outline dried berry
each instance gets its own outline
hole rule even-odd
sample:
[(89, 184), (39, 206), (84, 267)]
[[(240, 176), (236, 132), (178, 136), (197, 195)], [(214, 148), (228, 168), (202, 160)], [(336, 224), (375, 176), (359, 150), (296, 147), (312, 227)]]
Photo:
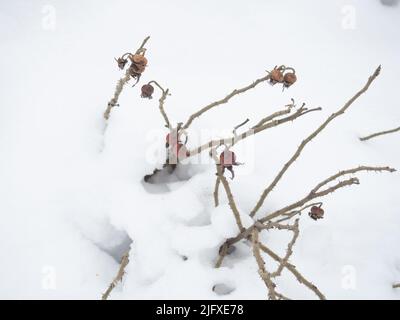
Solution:
[(169, 148), (170, 145), (173, 146), (177, 145), (179, 141), (180, 142), (182, 142), (178, 140), (178, 135), (177, 130), (171, 130), (171, 132), (166, 135), (166, 148)]
[(132, 76), (136, 76), (140, 75), (144, 72), (145, 68), (145, 66), (137, 64), (132, 63), (129, 69)]
[(222, 174), (224, 174), (225, 170), (226, 169), (231, 172), (231, 180), (232, 178), (232, 181), (235, 176), (234, 169), (233, 171), (233, 166), (236, 166), (240, 164), (236, 162), (236, 157), (235, 153), (227, 149), (221, 153), (219, 158), (220, 162), (220, 165), (222, 169)]
[(297, 78), (297, 77), (294, 72), (289, 72), (284, 75), (284, 86), (287, 88), (294, 84), (296, 82)]
[(236, 164), (236, 156), (234, 152), (227, 150), (223, 150), (225, 151), (220, 154), (220, 165), (226, 167), (231, 166)]
[(270, 81), (272, 84), (281, 83), (284, 81), (284, 77), (282, 73), (279, 69), (273, 69), (270, 73)]
[(134, 64), (144, 66), (142, 67), (146, 67), (148, 62), (146, 57), (140, 54), (136, 54), (132, 56), (129, 57)]
[(151, 99), (154, 91), (154, 87), (150, 84), (146, 84), (142, 86), (141, 91), (141, 96), (142, 98), (146, 98)]
[(121, 57), (117, 59), (115, 59), (117, 63), (119, 68), (122, 70), (123, 70), (125, 66), (128, 61), (127, 59)]
[(310, 211), (309, 214), (310, 217), (315, 220), (322, 219), (324, 215), (324, 210), (319, 206), (312, 206)]

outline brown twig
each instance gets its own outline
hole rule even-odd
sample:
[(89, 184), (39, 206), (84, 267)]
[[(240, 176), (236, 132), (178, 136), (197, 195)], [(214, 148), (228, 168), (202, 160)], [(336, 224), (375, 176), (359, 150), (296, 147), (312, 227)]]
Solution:
[(353, 103), (359, 97), (368, 90), (369, 87), (379, 74), (381, 69), (380, 65), (375, 71), (369, 78), (367, 82), (362, 89), (355, 94), (341, 109), (334, 113), (330, 116), (313, 132), (303, 141), (289, 160), (283, 167), (271, 183), (263, 192), (260, 197), (255, 206), (249, 215), (253, 217), (261, 207), (269, 194), (274, 188), (281, 179), (285, 173), (300, 155), (302, 151), (308, 143), (312, 141), (323, 129), (325, 129), (330, 122), (339, 116), (345, 113), (345, 112)]
[(105, 293), (102, 296), (102, 300), (107, 300), (109, 296), (112, 291), (121, 280), (122, 282), (122, 279), (125, 273), (125, 269), (129, 262), (129, 251), (127, 251), (122, 257), (120, 265), (118, 272), (116, 276), (109, 286)]
[(258, 233), (259, 233), (257, 229), (253, 229), (252, 236), (252, 240), (253, 254), (257, 263), (259, 269), (258, 272), (261, 278), (264, 282), (268, 290), (268, 295), (270, 300), (276, 300), (277, 298), (275, 290), (276, 285), (273, 282), (271, 278), (271, 274), (267, 271), (265, 267), (265, 263), (261, 255), (260, 248), (260, 243), (258, 237)]
[[(300, 200), (296, 202), (281, 209), (277, 210), (263, 218), (260, 219), (250, 226), (241, 232), (235, 237), (226, 240), (225, 245), (230, 246), (250, 236), (254, 228), (260, 229), (260, 225), (264, 224), (265, 228), (268, 228), (268, 224), (271, 220), (280, 216), (284, 217), (296, 208), (304, 206), (306, 203), (316, 198), (322, 197), (339, 189), (343, 187), (359, 183), (359, 180), (356, 178), (353, 178), (340, 182), (333, 186), (322, 191), (313, 193), (310, 192), (307, 196)], [(325, 183), (328, 183), (339, 177), (344, 175), (361, 171), (384, 171), (393, 172), (397, 170), (389, 167), (377, 167), (361, 166), (356, 168), (347, 170), (343, 170), (340, 175), (336, 174), (324, 180)], [(320, 182), (313, 190), (319, 190), (322, 186)], [(301, 211), (314, 204), (309, 204), (304, 207), (298, 210)], [(276, 223), (269, 225), (273, 226), (277, 224)]]
[(295, 106), (294, 101), (292, 98), (292, 103), (285, 106), (286, 108), (273, 113), (270, 115), (260, 120), (252, 129), (259, 127), (265, 123), (270, 121), (274, 119), (283, 115), (288, 114), (290, 113), (292, 108)]
[[(300, 283), (304, 285), (312, 291), (317, 295), (319, 299), (324, 300), (326, 299), (325, 295), (312, 283), (305, 278), (297, 269), (295, 266), (290, 263), (285, 263), (284, 267), (293, 274)], [(280, 257), (274, 252), (266, 246), (264, 244), (260, 243), (260, 249), (266, 253), (276, 261), (282, 264), (283, 259)]]
[(368, 136), (359, 138), (361, 141), (365, 141), (376, 137), (379, 136), (388, 134), (400, 131), (400, 127), (397, 127), (397, 128), (384, 131), (379, 132), (369, 135)]
[(213, 194), (214, 198), (214, 201), (215, 207), (218, 207), (219, 203), (219, 188), (220, 182), (221, 182), (219, 177), (217, 177), (216, 180), (215, 186)]
[(148, 83), (149, 84), (155, 84), (162, 92), (162, 94), (159, 100), (159, 109), (162, 116), (165, 122), (165, 126), (168, 128), (171, 128), (171, 125), (168, 117), (165, 111), (164, 106), (165, 101), (168, 95), (170, 95), (169, 90), (170, 89), (164, 89), (157, 81), (153, 80)]
[(131, 77), (130, 72), (131, 71), (127, 70), (124, 77), (119, 80), (115, 89), (113, 97), (109, 102), (107, 106), (106, 110), (104, 113), (104, 117), (107, 121), (109, 119), (112, 108), (113, 108), (118, 105), (118, 100), (121, 93), (126, 83), (128, 83)]
[(220, 247), (218, 258), (216, 264), (215, 263), (215, 268), (220, 268), (222, 264), (224, 258), (227, 254), (229, 246), (225, 243)]
[[(118, 100), (121, 93), (124, 87), (129, 81), (131, 78), (131, 74), (129, 68), (128, 68), (126, 72), (124, 77), (119, 80), (117, 84), (112, 98), (108, 103), (107, 107), (103, 115), (105, 120), (108, 120), (110, 116), (112, 108), (113, 108), (118, 105)], [(151, 37), (147, 36), (143, 41), (141, 45), (137, 50), (136, 52), (137, 54), (142, 52), (145, 51), (144, 46), (149, 39)]]
[(299, 234), (299, 219), (296, 219), (292, 229), (293, 235), (293, 236), (287, 247), (286, 253), (285, 257), (281, 261), (277, 270), (271, 274), (271, 277), (275, 277), (280, 276), (283, 270), (287, 264), (289, 260), (289, 259), (293, 253), (293, 248), (298, 238)]
[(235, 220), (240, 232), (241, 232), (246, 228), (244, 228), (241, 220), (239, 211), (238, 210), (232, 193), (228, 182), (224, 176), (220, 165), (216, 165), (218, 177), (224, 188), (227, 196), (229, 205), (233, 213)]
[[(183, 127), (185, 129), (187, 129), (195, 119), (199, 117), (206, 112), (215, 107), (226, 103), (232, 98), (235, 96), (245, 92), (255, 87), (259, 84), (270, 79), (270, 77), (269, 72), (267, 75), (256, 80), (250, 84), (242, 88), (233, 90), (233, 91), (224, 98), (211, 103), (197, 111), (198, 112), (193, 113), (185, 123)], [(281, 66), (283, 67), (283, 72), (285, 70), (285, 66)]]
[(395, 289), (396, 288), (400, 288), (400, 283), (396, 283), (391, 286)]
[(380, 172), (384, 171), (391, 172), (397, 171), (395, 169), (388, 167), (379, 167), (363, 166), (359, 166), (359, 167), (342, 171), (326, 179), (319, 183), (311, 190), (307, 196), (300, 200), (296, 202), (274, 212), (258, 220), (262, 223), (266, 222), (296, 208), (303, 206), (308, 202), (314, 199), (322, 197), (337, 190), (337, 189), (355, 184), (359, 184), (358, 178), (351, 178), (347, 180), (340, 182), (333, 186), (324, 190), (318, 192), (322, 187), (344, 175), (353, 174), (357, 172), (364, 171), (373, 171)]
[(147, 36), (143, 41), (139, 48), (137, 49), (136, 54), (139, 54), (146, 50), (144, 47), (147, 42), (150, 38), (150, 36)]
[(275, 222), (280, 223), (284, 221), (289, 220), (294, 217), (294, 216), (299, 215), (306, 209), (313, 206), (318, 206), (322, 205), (322, 202), (313, 202), (315, 203), (308, 204), (299, 209), (287, 213), (283, 213), (284, 218), (280, 219)]
[(216, 140), (212, 140), (190, 151), (189, 152), (189, 157), (193, 156), (211, 148), (215, 148), (222, 145), (227, 144), (231, 146), (235, 145), (238, 142), (247, 138), (263, 131), (267, 129), (275, 127), (287, 122), (292, 121), (302, 116), (307, 113), (315, 111), (320, 111), (321, 108), (308, 109), (303, 106), (296, 111), (296, 112), (291, 115), (284, 118), (273, 120), (256, 127), (248, 130), (240, 135), (233, 136), (228, 138), (224, 138)]

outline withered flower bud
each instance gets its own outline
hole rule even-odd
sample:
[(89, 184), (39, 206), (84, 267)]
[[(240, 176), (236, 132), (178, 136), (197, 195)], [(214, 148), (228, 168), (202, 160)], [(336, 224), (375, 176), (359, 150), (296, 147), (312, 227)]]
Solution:
[(125, 66), (128, 61), (128, 60), (121, 57), (117, 59), (114, 60), (117, 62), (118, 66), (121, 70), (123, 70)]

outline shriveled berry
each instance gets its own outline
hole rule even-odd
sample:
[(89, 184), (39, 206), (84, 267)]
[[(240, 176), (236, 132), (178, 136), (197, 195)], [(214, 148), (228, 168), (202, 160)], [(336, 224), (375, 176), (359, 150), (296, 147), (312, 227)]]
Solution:
[(273, 69), (270, 73), (270, 82), (275, 84), (276, 83), (282, 83), (284, 81), (284, 77), (282, 73), (279, 69)]
[(297, 75), (296, 77), (295, 73), (289, 72), (284, 75), (284, 83), (285, 87), (289, 87), (295, 83), (297, 79)]
[(140, 54), (136, 54), (132, 56), (129, 57), (134, 64), (144, 66), (144, 67), (146, 66), (148, 61), (146, 57)]
[(151, 99), (154, 92), (154, 87), (150, 84), (146, 84), (142, 86), (141, 91), (141, 96), (142, 98), (146, 98)]
[(220, 162), (221, 166), (226, 167), (231, 166), (236, 164), (236, 156), (234, 152), (228, 150), (224, 150), (220, 155)]
[(324, 216), (324, 210), (320, 207), (316, 206), (312, 206), (310, 211), (309, 214), (310, 217), (315, 220), (322, 219)]

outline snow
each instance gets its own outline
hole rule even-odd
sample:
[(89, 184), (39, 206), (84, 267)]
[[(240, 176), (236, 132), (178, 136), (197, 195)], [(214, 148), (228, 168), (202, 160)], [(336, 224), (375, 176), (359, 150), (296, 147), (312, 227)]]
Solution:
[[(216, 170), (205, 153), (201, 165), (192, 163), (178, 170), (179, 179), (156, 185), (147, 185), (141, 180), (162, 162), (166, 130), (158, 108), (158, 93), (152, 100), (140, 99), (139, 87), (124, 89), (120, 98), (120, 108), (114, 108), (105, 133), (102, 115), (117, 81), (122, 75), (113, 58), (137, 47), (146, 35), (152, 36), (147, 44), (149, 64), (140, 83), (155, 80), (172, 91), (164, 106), (172, 122), (185, 121), (192, 112), (265, 74), (265, 70), (280, 64), (292, 65), (297, 70), (298, 82), (287, 91), (264, 84), (193, 121), (188, 144), (193, 147), (214, 137), (223, 137), (248, 117), (251, 125), (290, 102), (291, 98), (310, 107), (322, 106), (323, 110), (262, 133), (237, 145), (235, 149), (238, 160), (246, 164), (235, 169), (236, 177), (230, 184), (245, 226), (251, 224), (250, 212), (260, 195), (305, 136), (342, 105), (362, 86), (378, 65), (382, 63), (382, 73), (367, 93), (310, 144), (271, 194), (259, 214), (268, 213), (305, 195), (316, 183), (340, 170), (361, 165), (388, 165), (400, 169), (399, 134), (392, 134), (361, 143), (357, 137), (399, 126), (400, 116), (397, 95), (400, 48), (398, 38), (400, 7), (382, 6), (379, 0), (316, 1), (304, 0), (233, 2), (228, 0), (192, 2), (180, 0), (160, 1), (82, 1), (73, 3), (57, 0), (29, 2), (18, 0), (0, 3), (0, 196), (0, 299), (99, 299), (116, 274), (122, 254), (130, 248), (130, 260), (123, 280), (110, 295), (114, 299), (267, 299), (267, 291), (257, 272), (257, 268), (248, 243), (240, 243), (219, 269), (213, 268), (219, 247), (225, 239), (236, 235), (237, 227), (220, 185), (220, 207), (212, 205)], [(392, 283), (400, 281), (399, 227), (400, 223), (399, 173), (360, 173), (360, 185), (340, 190), (324, 198), (325, 218), (316, 222), (303, 213), (300, 223), (301, 232), (290, 261), (330, 299), (400, 299), (400, 290), (391, 288)], [(314, 299), (313, 294), (285, 272), (277, 284), (286, 295), (300, 299)], [(262, 240), (283, 255), (289, 236), (280, 230), (262, 234)], [(274, 263), (266, 258), (268, 267)]]

